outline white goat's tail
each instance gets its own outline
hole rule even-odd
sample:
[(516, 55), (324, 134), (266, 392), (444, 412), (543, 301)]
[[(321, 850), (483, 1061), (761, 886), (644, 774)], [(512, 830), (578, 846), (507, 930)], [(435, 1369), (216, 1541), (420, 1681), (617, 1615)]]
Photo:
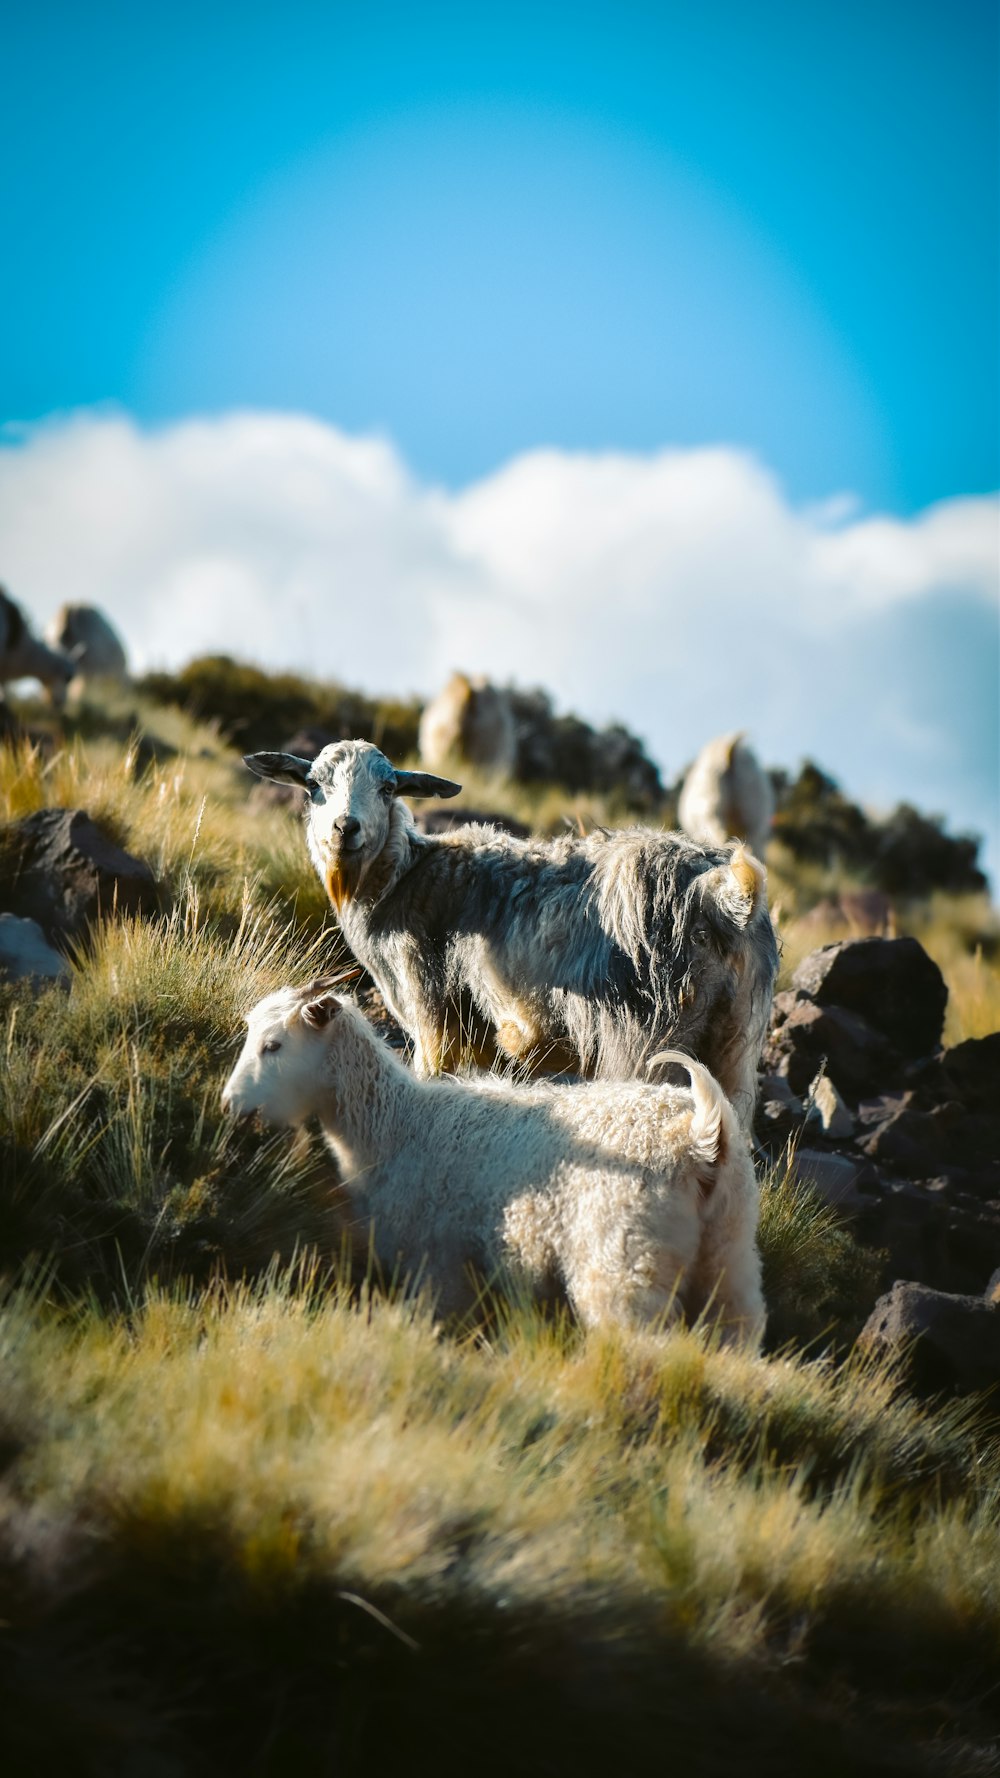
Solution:
[(664, 1050), (651, 1057), (646, 1064), (647, 1073), (666, 1064), (676, 1065), (688, 1072), (693, 1102), (693, 1114), (690, 1134), (693, 1158), (705, 1165), (715, 1167), (723, 1163), (734, 1145), (739, 1143), (739, 1127), (734, 1110), (716, 1079), (704, 1065), (680, 1051)]

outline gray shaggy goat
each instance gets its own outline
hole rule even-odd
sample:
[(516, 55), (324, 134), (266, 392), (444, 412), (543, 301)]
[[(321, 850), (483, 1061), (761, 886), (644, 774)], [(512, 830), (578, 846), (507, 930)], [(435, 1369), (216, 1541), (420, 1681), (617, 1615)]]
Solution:
[(478, 824), (435, 837), (418, 834), (401, 795), (452, 796), (461, 786), (425, 773), (400, 771), (372, 744), (355, 740), (327, 745), (314, 761), (279, 752), (248, 755), (245, 762), (261, 777), (303, 785), (309, 794), (306, 841), (350, 948), (375, 979), (388, 1006), (414, 1042), (416, 1072), (424, 1077), (455, 1068), (468, 1054), (488, 1065), (499, 1051), (537, 1067), (573, 1069), (591, 1077), (635, 1078), (665, 1046), (684, 1049), (711, 1070), (748, 1129), (755, 1099), (757, 1063), (766, 1032), (777, 965), (776, 940), (767, 910), (765, 868), (740, 846), (709, 850), (677, 834), (644, 829), (522, 840)]

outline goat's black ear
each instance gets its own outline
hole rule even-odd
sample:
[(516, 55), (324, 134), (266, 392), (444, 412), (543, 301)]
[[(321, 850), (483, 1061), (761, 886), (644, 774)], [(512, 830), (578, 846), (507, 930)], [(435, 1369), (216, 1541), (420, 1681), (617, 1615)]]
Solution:
[(463, 787), (458, 783), (423, 772), (395, 770), (396, 795), (449, 798), (458, 794)]
[(291, 754), (278, 752), (259, 752), (244, 756), (244, 763), (260, 778), (282, 783), (291, 783), (307, 788), (313, 762)]
[(340, 1003), (333, 994), (325, 994), (320, 997), (305, 1004), (301, 1010), (301, 1018), (306, 1025), (315, 1030), (322, 1030), (331, 1022), (339, 1010)]

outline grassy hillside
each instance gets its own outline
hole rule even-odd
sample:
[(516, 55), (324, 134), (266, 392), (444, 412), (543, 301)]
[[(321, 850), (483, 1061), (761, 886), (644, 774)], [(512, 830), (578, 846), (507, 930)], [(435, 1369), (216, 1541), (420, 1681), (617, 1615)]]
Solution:
[[(108, 922), (75, 952), (70, 990), (0, 986), (0, 1254), (4, 1391), (0, 1397), (0, 1709), (8, 1771), (102, 1773), (629, 1772), (676, 1763), (692, 1774), (986, 1774), (998, 1770), (1000, 1623), (1000, 1427), (988, 1405), (919, 1404), (893, 1376), (846, 1354), (880, 1284), (877, 1264), (817, 1201), (779, 1175), (765, 1182), (761, 1239), (771, 1320), (766, 1358), (722, 1352), (701, 1328), (663, 1337), (590, 1336), (519, 1306), (487, 1301), (475, 1325), (446, 1326), (368, 1272), (364, 1231), (352, 1231), (319, 1142), (227, 1125), (218, 1103), (245, 1007), (274, 985), (327, 970), (343, 953), (294, 819), (278, 808), (247, 814), (245, 769), (214, 728), (135, 698), (82, 713), (46, 744), (0, 747), (0, 813), (9, 821), (43, 806), (80, 807), (155, 870), (162, 907), (157, 920)], [(981, 898), (898, 907), (942, 964), (952, 989), (948, 1041), (1000, 1026), (994, 916)], [(544, 789), (470, 784), (467, 799), (548, 826), (621, 814), (596, 800)], [(779, 852), (772, 875), (788, 965), (822, 939), (802, 920), (829, 886)]]

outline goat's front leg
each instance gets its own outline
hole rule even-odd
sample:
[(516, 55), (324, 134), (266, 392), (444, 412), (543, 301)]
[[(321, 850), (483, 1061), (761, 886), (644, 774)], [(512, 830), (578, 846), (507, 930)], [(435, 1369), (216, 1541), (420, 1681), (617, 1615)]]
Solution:
[(414, 1071), (420, 1078), (428, 1078), (446, 1072), (454, 1072), (460, 1067), (465, 1053), (459, 1017), (445, 1007), (438, 1007), (423, 1001), (415, 1010), (409, 1029), (413, 1034), (414, 1050), (413, 1063)]

